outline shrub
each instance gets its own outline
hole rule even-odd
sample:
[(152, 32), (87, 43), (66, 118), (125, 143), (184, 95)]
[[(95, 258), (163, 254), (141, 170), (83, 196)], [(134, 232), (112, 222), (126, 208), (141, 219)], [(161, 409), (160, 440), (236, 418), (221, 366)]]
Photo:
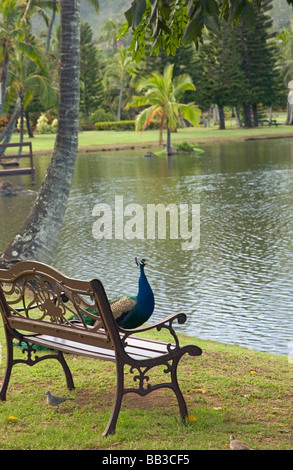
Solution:
[(90, 114), (90, 115), (87, 120), (87, 124), (94, 124), (97, 122), (110, 122), (114, 120), (115, 119), (113, 114), (110, 112), (105, 111), (102, 107), (99, 107), (97, 110)]
[(3, 118), (0, 118), (0, 131), (1, 131), (6, 127), (9, 122), (9, 119), (5, 117), (1, 117)]
[(37, 121), (36, 128), (36, 132), (39, 134), (46, 134), (55, 133), (57, 128), (57, 119), (54, 119), (50, 125), (48, 118), (43, 112), (38, 119)]
[(114, 130), (116, 131), (135, 130), (135, 121), (133, 120), (129, 120), (127, 121), (122, 121), (102, 122), (96, 122), (95, 124), (96, 130)]

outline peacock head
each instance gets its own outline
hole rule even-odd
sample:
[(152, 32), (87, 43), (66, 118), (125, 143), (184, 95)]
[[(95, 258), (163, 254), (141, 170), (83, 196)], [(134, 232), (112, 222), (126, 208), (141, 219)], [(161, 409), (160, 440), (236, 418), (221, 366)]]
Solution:
[(139, 266), (143, 266), (143, 267), (147, 265), (148, 264), (146, 259), (142, 258), (140, 259), (136, 257), (135, 256), (135, 261), (138, 267)]

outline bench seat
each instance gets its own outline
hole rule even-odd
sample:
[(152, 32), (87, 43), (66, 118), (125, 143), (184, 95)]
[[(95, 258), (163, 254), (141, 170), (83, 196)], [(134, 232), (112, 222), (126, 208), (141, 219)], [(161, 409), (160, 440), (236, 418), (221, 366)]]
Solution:
[[(59, 350), (71, 354), (83, 355), (83, 356), (107, 360), (115, 362), (116, 359), (114, 350), (99, 347), (91, 345), (43, 334), (34, 336), (24, 335), (22, 339), (53, 350)], [(127, 343), (129, 345), (125, 347), (125, 351), (130, 357), (136, 360), (146, 360), (152, 358), (159, 357), (163, 354), (168, 354), (167, 343), (137, 337), (128, 338)]]

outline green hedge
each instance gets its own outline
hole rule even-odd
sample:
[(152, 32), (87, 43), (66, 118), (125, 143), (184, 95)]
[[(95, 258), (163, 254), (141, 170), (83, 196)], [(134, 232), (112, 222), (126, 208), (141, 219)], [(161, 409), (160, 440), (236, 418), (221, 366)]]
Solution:
[(124, 121), (120, 121), (100, 122), (96, 122), (95, 125), (96, 130), (117, 130), (115, 131), (135, 130), (135, 121), (133, 120), (126, 120)]

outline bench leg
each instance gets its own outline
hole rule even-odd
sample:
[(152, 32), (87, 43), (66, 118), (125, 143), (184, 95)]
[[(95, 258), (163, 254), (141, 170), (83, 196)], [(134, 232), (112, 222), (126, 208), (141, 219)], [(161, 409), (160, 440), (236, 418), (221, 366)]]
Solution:
[(58, 354), (57, 358), (62, 366), (65, 375), (67, 387), (69, 390), (73, 390), (75, 388), (71, 372), (67, 363), (61, 351), (58, 351), (57, 354)]
[(5, 375), (2, 384), (0, 392), (0, 400), (5, 401), (6, 401), (6, 394), (10, 378), (13, 365), (13, 345), (12, 336), (6, 331), (7, 352), (7, 359)]
[(176, 360), (174, 360), (171, 371), (171, 387), (173, 390), (176, 396), (178, 402), (180, 414), (181, 419), (186, 417), (188, 413), (186, 403), (183, 395), (178, 384), (177, 371), (179, 360), (180, 359)]
[(108, 436), (107, 435), (115, 433), (116, 425), (118, 418), (119, 414), (124, 393), (124, 369), (123, 364), (118, 363), (118, 360), (116, 364), (117, 370), (116, 368), (117, 374), (117, 379), (116, 392), (115, 401), (111, 416), (105, 429), (105, 430), (102, 435), (104, 437)]

